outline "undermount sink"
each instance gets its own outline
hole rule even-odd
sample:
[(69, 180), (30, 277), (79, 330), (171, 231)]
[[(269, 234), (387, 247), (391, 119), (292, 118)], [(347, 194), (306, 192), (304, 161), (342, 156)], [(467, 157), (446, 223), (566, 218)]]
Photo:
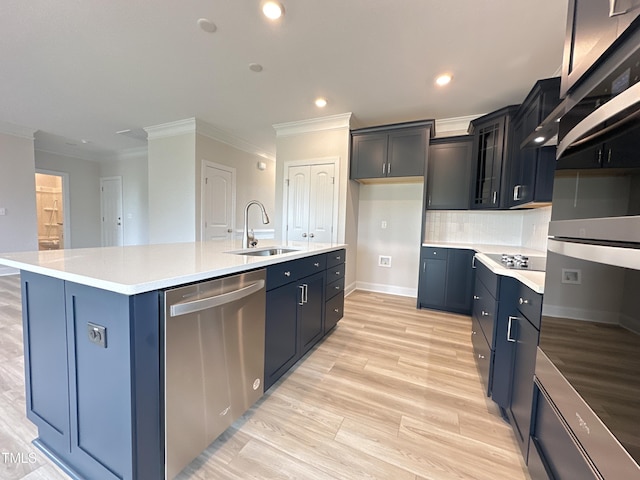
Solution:
[(283, 254), (292, 252), (299, 251), (298, 249), (278, 247), (270, 247), (266, 248), (263, 248), (248, 250), (229, 252), (237, 255), (254, 256), (270, 256)]

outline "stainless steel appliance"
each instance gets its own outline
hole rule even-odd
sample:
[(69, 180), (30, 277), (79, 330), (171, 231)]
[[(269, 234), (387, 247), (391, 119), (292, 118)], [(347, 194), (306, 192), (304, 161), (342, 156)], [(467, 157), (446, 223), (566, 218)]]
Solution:
[(165, 308), (164, 347), (165, 479), (172, 479), (254, 403), (263, 395), (265, 319), (265, 269), (199, 283), (166, 291), (164, 297)]
[[(640, 107), (639, 56), (632, 65), (626, 69), (605, 89), (614, 94), (602, 99), (606, 111), (579, 106), (569, 115), (555, 177), (549, 237), (540, 339), (535, 372), (537, 403), (529, 457), (532, 478), (555, 478), (640, 479), (640, 310), (637, 305), (640, 291), (640, 116), (634, 111)], [(618, 84), (633, 85), (617, 96)], [(599, 90), (590, 95), (595, 108)], [(546, 472), (540, 477), (536, 472)]]

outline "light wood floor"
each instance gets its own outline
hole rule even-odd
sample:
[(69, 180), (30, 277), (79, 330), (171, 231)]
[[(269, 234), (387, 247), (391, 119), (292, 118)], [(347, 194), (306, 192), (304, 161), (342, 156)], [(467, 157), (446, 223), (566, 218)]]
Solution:
[[(345, 302), (345, 316), (331, 334), (267, 392), (265, 396), (183, 471), (179, 480), (230, 479), (390, 479), (395, 480), (450, 479), (525, 480), (529, 478), (510, 428), (500, 417), (494, 404), (484, 396), (472, 355), (469, 317), (415, 309), (415, 299), (355, 291)], [(35, 463), (17, 464), (0, 460), (0, 479), (56, 480), (67, 478), (29, 442), (38, 434), (25, 415), (19, 282), (17, 277), (0, 277), (0, 451), (35, 455)]]

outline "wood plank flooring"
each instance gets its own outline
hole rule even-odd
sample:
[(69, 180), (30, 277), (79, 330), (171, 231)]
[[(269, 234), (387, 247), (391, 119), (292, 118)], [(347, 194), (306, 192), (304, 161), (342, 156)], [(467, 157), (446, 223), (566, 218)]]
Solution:
[[(529, 479), (509, 425), (502, 420), (495, 405), (485, 397), (473, 359), (469, 317), (415, 309), (415, 299), (363, 292), (355, 292), (345, 300), (345, 316), (333, 332), (266, 393), (255, 405), (179, 475), (179, 480), (240, 479), (390, 479), (396, 480)], [(66, 477), (29, 442), (36, 436), (36, 429), (25, 417), (19, 282), (17, 277), (0, 277), (0, 452), (34, 453), (35, 462), (17, 464), (0, 460), (0, 479), (62, 479)]]

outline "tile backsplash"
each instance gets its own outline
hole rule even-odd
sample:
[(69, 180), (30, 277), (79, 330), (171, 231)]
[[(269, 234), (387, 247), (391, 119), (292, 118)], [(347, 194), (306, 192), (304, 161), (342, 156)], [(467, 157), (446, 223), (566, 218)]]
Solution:
[(528, 210), (492, 211), (428, 211), (426, 215), (425, 242), (452, 242), (519, 246), (546, 251), (549, 219), (551, 215), (551, 206)]

